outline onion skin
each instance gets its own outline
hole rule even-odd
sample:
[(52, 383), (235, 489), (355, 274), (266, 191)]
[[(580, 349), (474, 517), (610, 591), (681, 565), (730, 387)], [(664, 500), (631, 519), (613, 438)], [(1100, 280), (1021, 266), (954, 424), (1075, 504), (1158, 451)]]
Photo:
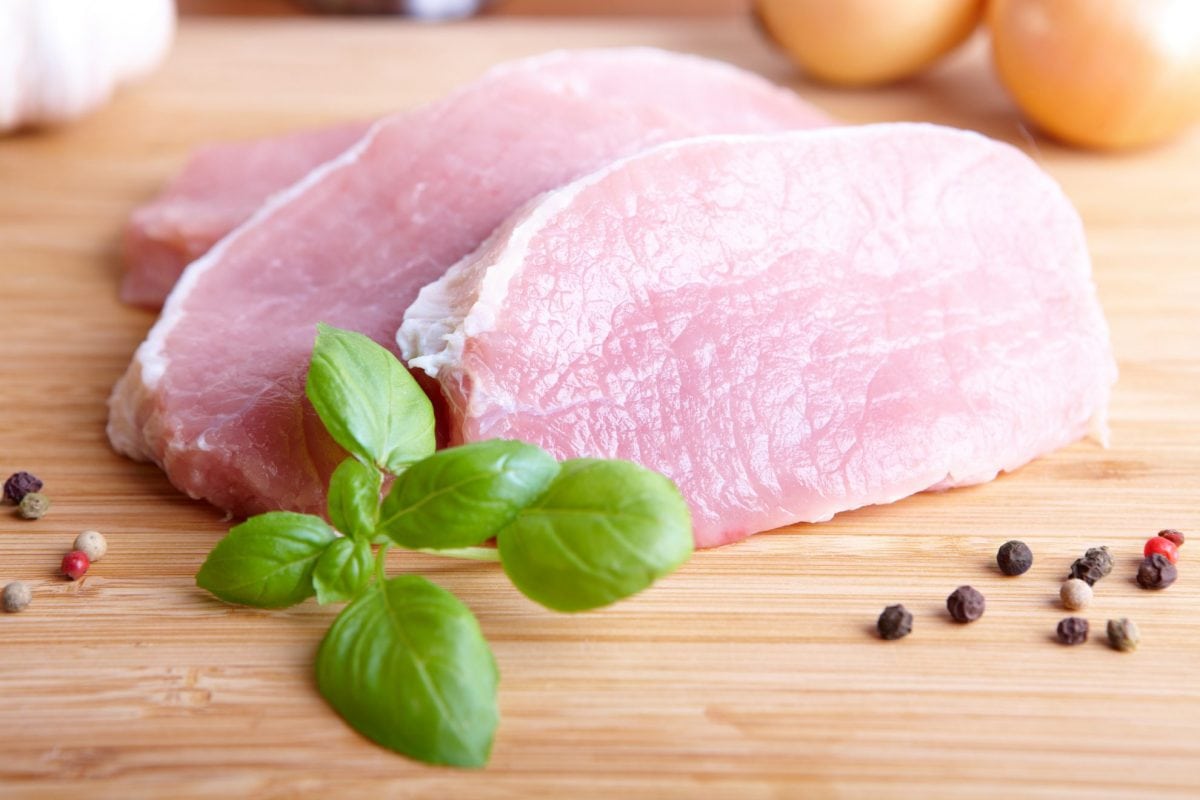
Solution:
[(992, 32), (993, 59), (1001, 80), (1027, 117), (1047, 133), (1067, 143), (1108, 150), (1142, 147), (1170, 138), (1200, 117), (1200, 2), (1196, 0), (991, 0), (986, 17)]
[(916, 74), (963, 42), (975, 30), (983, 13), (984, 0), (783, 0), (755, 0), (754, 11), (763, 29), (797, 64), (814, 77), (828, 83), (845, 86), (868, 86), (890, 83)]

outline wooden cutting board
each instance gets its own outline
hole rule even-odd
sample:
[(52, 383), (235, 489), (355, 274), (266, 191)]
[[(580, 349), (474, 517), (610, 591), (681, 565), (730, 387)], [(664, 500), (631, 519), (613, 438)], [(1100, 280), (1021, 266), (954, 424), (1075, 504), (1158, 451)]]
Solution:
[[(1112, 157), (1069, 151), (1027, 133), (989, 74), (981, 41), (927, 77), (881, 91), (837, 92), (805, 84), (766, 49), (746, 20), (615, 22), (480, 21), (444, 27), (307, 19), (279, 21), (187, 21), (165, 69), (88, 121), (60, 132), (0, 140), (0, 473), (24, 468), (44, 477), (56, 506), (41, 522), (0, 516), (0, 583), (19, 578), (34, 583), (35, 603), (21, 615), (0, 615), (0, 795), (7, 797), (299, 797), (899, 797), (1194, 797), (1200, 794), (1200, 539), (1184, 548), (1180, 582), (1164, 593), (1140, 591), (1131, 581), (1144, 537), (1165, 526), (1200, 532), (1200, 135), (1145, 153)], [(786, 83), (848, 122), (922, 119), (976, 128), (1030, 151), (1064, 186), (1083, 215), (1122, 373), (1112, 407), (1112, 448), (1081, 442), (984, 487), (913, 498), (699, 554), (680, 572), (643, 596), (598, 613), (570, 617), (546, 612), (517, 594), (493, 566), (396, 555), (393, 570), (419, 570), (461, 596), (477, 613), (502, 667), (502, 721), (491, 766), (481, 773), (428, 768), (376, 748), (347, 728), (315, 692), (311, 664), (317, 643), (336, 611), (309, 603), (283, 613), (232, 609), (196, 590), (192, 575), (227, 526), (215, 510), (177, 495), (156, 469), (119, 459), (105, 445), (105, 398), (153, 317), (117, 303), (117, 232), (132, 207), (150, 196), (198, 144), (383, 113), (436, 97), (494, 62), (559, 46), (651, 44), (728, 59)], [(1077, 554), (1097, 543), (1111, 546), (1118, 562), (1087, 614), (1100, 635), (1077, 649), (1054, 644), (1059, 580)], [(107, 533), (111, 553), (77, 584), (56, 577), (60, 556), (85, 527)], [(988, 595), (988, 614), (970, 627), (948, 621), (943, 598), (965, 582)], [(903, 601), (918, 615), (912, 637), (886, 644), (871, 633), (882, 606)], [(997, 545), (1016, 536), (1034, 547), (1036, 566), (1021, 579), (1002, 578), (993, 566)], [(1140, 652), (1122, 655), (1103, 645), (1103, 623), (1114, 615), (1136, 618), (1145, 638)]]

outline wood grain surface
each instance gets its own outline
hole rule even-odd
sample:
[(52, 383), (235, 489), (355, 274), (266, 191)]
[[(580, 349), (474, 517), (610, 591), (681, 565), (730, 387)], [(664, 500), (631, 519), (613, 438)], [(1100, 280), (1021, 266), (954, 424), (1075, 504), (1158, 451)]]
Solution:
[[(990, 75), (981, 41), (928, 76), (881, 91), (837, 92), (806, 84), (760, 42), (748, 21), (576, 22), (486, 19), (444, 27), (320, 20), (186, 20), (171, 60), (154, 78), (72, 129), (0, 140), (0, 472), (28, 469), (44, 477), (55, 507), (38, 523), (0, 515), (0, 581), (31, 581), (34, 603), (20, 615), (0, 615), (0, 796), (25, 798), (284, 797), (1126, 798), (1200, 797), (1200, 139), (1122, 157), (1065, 150), (1026, 132)], [(310, 603), (277, 613), (225, 607), (194, 587), (192, 575), (227, 526), (216, 510), (178, 495), (156, 469), (114, 456), (104, 438), (106, 395), (153, 319), (117, 303), (116, 233), (132, 207), (152, 195), (196, 144), (384, 113), (436, 97), (494, 62), (555, 47), (649, 43), (724, 58), (780, 80), (850, 122), (919, 118), (970, 127), (1023, 146), (1060, 180), (1083, 214), (1122, 373), (1112, 406), (1112, 447), (1080, 442), (986, 486), (912, 498), (706, 552), (645, 595), (596, 614), (551, 614), (518, 595), (493, 566), (395, 555), (393, 570), (420, 570), (465, 599), (478, 615), (502, 667), (502, 720), (491, 766), (480, 773), (428, 768), (376, 748), (347, 728), (316, 694), (311, 665), (317, 643), (336, 611)], [(1131, 616), (1144, 631), (1140, 652), (1119, 655), (1098, 637), (1076, 649), (1053, 643), (1059, 581), (1072, 559), (1096, 543), (1113, 547), (1118, 563), (1086, 614), (1101, 632), (1108, 617)], [(1131, 581), (1143, 538), (1166, 525), (1198, 532), (1183, 552), (1180, 581), (1164, 593), (1142, 592)], [(106, 532), (111, 552), (78, 584), (55, 576), (60, 556), (85, 527)], [(988, 595), (988, 614), (968, 627), (949, 622), (943, 599), (964, 582)], [(1030, 574), (1007, 580), (993, 568), (996, 547), (1013, 536), (1031, 543), (1037, 560)], [(904, 601), (917, 615), (913, 636), (887, 644), (871, 633), (880, 609)]]

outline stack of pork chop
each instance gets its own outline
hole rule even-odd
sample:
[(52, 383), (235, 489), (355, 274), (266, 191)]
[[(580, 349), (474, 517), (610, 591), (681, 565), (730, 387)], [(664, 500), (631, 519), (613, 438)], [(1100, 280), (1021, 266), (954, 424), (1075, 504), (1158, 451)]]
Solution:
[(302, 392), (317, 321), (358, 330), (399, 352), (433, 392), (452, 444), (501, 436), (532, 441), (560, 457), (625, 457), (663, 472), (678, 482), (693, 511), (697, 544), (710, 547), (772, 527), (927, 490), (984, 481), (1102, 426), (1115, 370), (1078, 216), (1056, 185), (1020, 152), (976, 135), (928, 125), (837, 126), (792, 94), (726, 64), (649, 49), (562, 52), (502, 65), (442, 101), (362, 127), (357, 125), (204, 152), (159, 199), (134, 215), (128, 234), (126, 297), (150, 305), (190, 257), (157, 322), (113, 393), (108, 435), (119, 452), (157, 463), (181, 490), (241, 516), (277, 508), (321, 513), (328, 474), (345, 455), (325, 433)]

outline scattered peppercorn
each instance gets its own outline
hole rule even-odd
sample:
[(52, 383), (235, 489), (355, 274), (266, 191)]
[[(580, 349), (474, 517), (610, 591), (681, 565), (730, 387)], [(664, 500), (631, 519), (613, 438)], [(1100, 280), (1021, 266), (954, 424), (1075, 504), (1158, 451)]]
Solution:
[(1139, 567), (1136, 578), (1138, 585), (1145, 589), (1164, 589), (1174, 583), (1177, 577), (1177, 568), (1164, 556), (1158, 553), (1154, 553), (1144, 559)]
[(1084, 558), (1091, 560), (1100, 565), (1103, 576), (1108, 576), (1113, 570), (1114, 562), (1110, 552), (1107, 546), (1103, 546), (1096, 548), (1090, 548), (1084, 553)]
[(1183, 546), (1185, 539), (1184, 533), (1174, 529), (1166, 529), (1159, 532), (1158, 536), (1162, 537), (1169, 540), (1179, 548)]
[(61, 565), (62, 571), (67, 578), (71, 580), (77, 580), (85, 574), (90, 566), (90, 562), (86, 554), (78, 550), (74, 550), (69, 552), (63, 557)]
[(997, 562), (1000, 569), (1006, 576), (1017, 576), (1023, 574), (1031, 568), (1033, 561), (1033, 555), (1029, 547), (1024, 543), (1018, 540), (1012, 540), (1003, 544), (999, 549), (997, 555)]
[(877, 628), (882, 639), (889, 640), (900, 639), (912, 632), (913, 616), (903, 605), (898, 604), (886, 607), (879, 617), (877, 623)]
[(1063, 583), (1060, 590), (1060, 596), (1063, 606), (1069, 610), (1080, 610), (1087, 607), (1093, 597), (1092, 587), (1086, 581), (1076, 578), (1071, 578)]
[(39, 492), (43, 487), (43, 482), (35, 476), (25, 471), (18, 471), (6, 479), (3, 489), (4, 501), (15, 504), (19, 504), (24, 496), (31, 492)]
[(4, 611), (14, 613), (21, 611), (28, 606), (32, 598), (32, 594), (28, 585), (20, 581), (14, 581), (5, 586), (2, 593), (2, 603)]
[(1069, 577), (1081, 579), (1091, 585), (1111, 573), (1113, 565), (1112, 557), (1107, 547), (1089, 548), (1082, 557), (1078, 559), (1072, 564)]
[(87, 530), (79, 534), (74, 541), (73, 549), (83, 552), (92, 564), (98, 561), (107, 553), (107, 542), (105, 538), (100, 532), (93, 530)]
[(18, 505), (18, 512), (20, 516), (26, 519), (33, 520), (39, 519), (46, 514), (50, 506), (50, 501), (47, 496), (38, 492), (29, 492), (23, 496)]
[(947, 599), (947, 609), (954, 620), (961, 623), (971, 622), (981, 617), (985, 609), (985, 598), (979, 591), (968, 585), (958, 587)]
[(1128, 618), (1107, 620), (1107, 634), (1110, 645), (1115, 649), (1122, 652), (1131, 652), (1137, 649), (1140, 642), (1140, 632), (1136, 624)]
[(1086, 619), (1078, 617), (1067, 617), (1059, 622), (1057, 628), (1057, 637), (1059, 642), (1066, 645), (1078, 645), (1087, 641), (1089, 630), (1089, 625)]
[(1147, 540), (1144, 547), (1144, 556), (1148, 557), (1156, 553), (1163, 555), (1169, 561), (1174, 565), (1178, 559), (1178, 549), (1176, 545), (1166, 537), (1154, 536)]

